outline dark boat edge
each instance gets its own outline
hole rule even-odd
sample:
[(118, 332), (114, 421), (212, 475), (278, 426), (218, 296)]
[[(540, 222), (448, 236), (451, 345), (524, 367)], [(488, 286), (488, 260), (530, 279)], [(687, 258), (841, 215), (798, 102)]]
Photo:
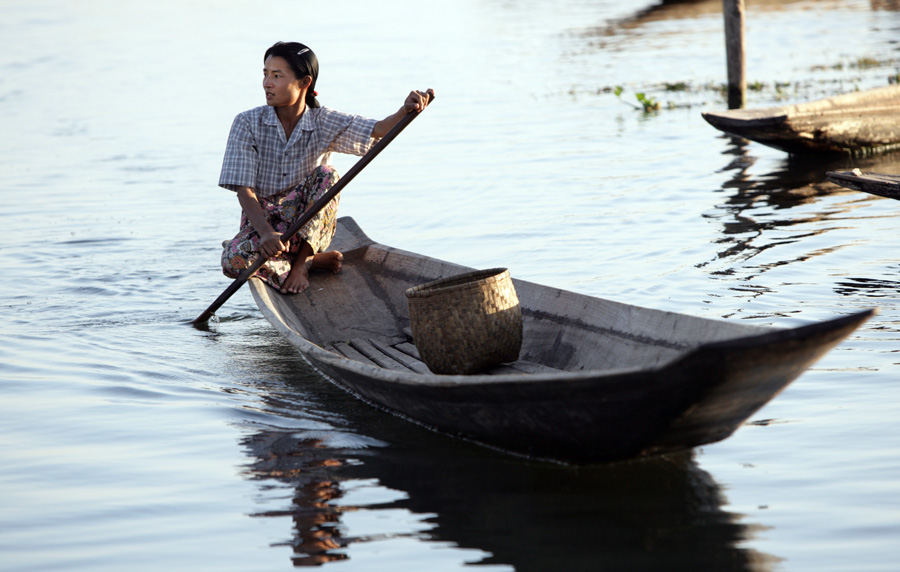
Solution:
[(844, 187), (878, 196), (900, 200), (900, 175), (883, 174), (868, 172), (862, 172), (857, 169), (853, 171), (828, 171), (825, 176), (832, 182)]

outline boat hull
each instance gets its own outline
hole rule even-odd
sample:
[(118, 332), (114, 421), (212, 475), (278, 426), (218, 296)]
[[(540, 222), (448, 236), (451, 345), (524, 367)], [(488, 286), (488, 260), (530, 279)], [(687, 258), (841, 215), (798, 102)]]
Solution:
[(701, 113), (705, 120), (719, 130), (794, 154), (831, 154), (857, 157), (892, 151), (900, 148), (900, 84), (861, 92), (856, 92), (800, 104), (764, 108), (731, 110), (718, 112), (712, 111)]
[[(334, 336), (351, 339), (364, 329), (384, 360), (409, 342), (402, 333), (407, 315), (397, 299), (409, 284), (434, 279), (435, 274), (459, 273), (466, 268), (376, 244), (367, 239), (350, 219), (341, 219), (337, 244), (346, 247), (344, 271), (338, 276), (317, 275), (307, 293), (290, 296), (279, 294), (256, 278), (249, 285), (262, 312), (312, 366), (334, 383), (371, 404), (436, 431), (522, 456), (574, 463), (604, 462), (683, 450), (724, 439), (833, 346), (837, 344), (871, 315), (870, 311), (793, 329), (762, 328), (629, 306), (516, 280), (525, 326), (521, 362), (473, 376), (438, 375), (384, 363), (359, 341), (353, 346), (370, 355), (354, 359), (353, 349), (333, 342)], [(343, 313), (362, 312), (354, 329), (347, 327)], [(682, 333), (677, 339), (665, 339), (653, 327)], [(615, 363), (613, 367), (577, 367), (580, 363)], [(380, 304), (389, 309), (382, 317), (377, 315)], [(362, 298), (353, 305), (344, 296)], [(370, 286), (364, 296), (360, 285)]]
[(838, 172), (827, 172), (827, 176), (829, 180), (835, 183), (854, 190), (860, 191), (879, 196), (900, 200), (900, 175), (869, 173), (865, 173), (855, 170), (856, 171)]

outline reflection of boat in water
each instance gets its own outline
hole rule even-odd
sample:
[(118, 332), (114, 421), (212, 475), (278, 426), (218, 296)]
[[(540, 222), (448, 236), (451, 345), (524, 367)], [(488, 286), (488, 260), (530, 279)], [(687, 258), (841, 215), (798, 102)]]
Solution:
[[(624, 30), (637, 30), (657, 22), (700, 19), (721, 16), (723, 7), (721, 0), (661, 0), (656, 3), (638, 10), (631, 15), (613, 20), (606, 24), (586, 27), (579, 35), (586, 37), (594, 37), (611, 36), (620, 33)], [(803, 0), (753, 0), (751, 7), (754, 12), (766, 12), (790, 10), (794, 4), (802, 5)]]
[[(434, 538), (492, 553), (483, 564), (512, 564), (518, 572), (560, 570), (767, 570), (775, 558), (737, 546), (757, 533), (758, 527), (740, 522), (740, 516), (724, 511), (721, 488), (694, 461), (691, 452), (670, 457), (575, 470), (546, 465), (532, 465), (524, 469), (519, 465), (492, 459), (418, 459), (410, 465), (401, 454), (391, 460), (380, 456), (377, 475), (381, 483), (410, 493), (402, 505), (417, 513), (436, 512)], [(366, 474), (367, 467), (359, 467), (360, 474)]]
[[(900, 172), (900, 152), (860, 158), (837, 156), (830, 157), (786, 155), (776, 160), (770, 171), (760, 171), (757, 157), (751, 152), (752, 148), (746, 140), (723, 134), (721, 138), (730, 140), (722, 155), (727, 162), (720, 171), (728, 176), (722, 181), (723, 199), (714, 212), (705, 213), (704, 217), (722, 224), (721, 249), (715, 258), (700, 266), (730, 266), (734, 260), (746, 261), (765, 251), (771, 255), (773, 242), (766, 238), (778, 234), (775, 244), (784, 244), (784, 237), (791, 233), (804, 237), (824, 233), (844, 227), (857, 209), (864, 209), (874, 198), (854, 192), (829, 180), (828, 172), (851, 170), (858, 167), (864, 171)], [(761, 273), (794, 260), (803, 260), (828, 253), (829, 249), (815, 248), (803, 253), (791, 252), (789, 257), (766, 266), (754, 266), (750, 270)], [(823, 200), (823, 209), (811, 206)], [(732, 270), (726, 269), (715, 272), (726, 274)]]
[(514, 281), (524, 325), (519, 360), (470, 375), (437, 375), (424, 365), (409, 333), (410, 319), (404, 292), (411, 287), (472, 270), (458, 265), (375, 243), (348, 217), (340, 219), (332, 247), (345, 253), (341, 274), (321, 274), (302, 295), (282, 295), (258, 280), (250, 280), (251, 291), (264, 315), (306, 360), (337, 384), (370, 403), (426, 427), (524, 456), (580, 463), (600, 462), (683, 450), (724, 439), (805, 370), (872, 315), (868, 311), (794, 328), (772, 328), (661, 311), (568, 292), (524, 281)]
[[(877, 196), (900, 200), (900, 175), (863, 172), (858, 168), (848, 171), (827, 171), (827, 178), (832, 182), (847, 188)], [(837, 283), (835, 290), (840, 294), (852, 296), (863, 296), (873, 298), (896, 297), (900, 290), (900, 281), (884, 278), (870, 277), (848, 277)], [(886, 271), (889, 276), (897, 276), (897, 268)], [(895, 172), (900, 170), (900, 165), (894, 167)]]
[(855, 92), (809, 102), (774, 107), (703, 112), (702, 116), (713, 126), (724, 132), (749, 139), (794, 154), (822, 153), (861, 156), (889, 151), (900, 147), (900, 85), (891, 85), (861, 92)]
[[(835, 288), (836, 292), (845, 296), (875, 298), (897, 298), (900, 293), (900, 281), (895, 280), (865, 277), (847, 277), (837, 282)], [(893, 270), (893, 275), (900, 275), (900, 268), (895, 267)]]
[[(762, 526), (742, 522), (742, 516), (723, 510), (724, 499), (721, 489), (688, 453), (624, 463), (575, 469), (551, 464), (525, 463), (421, 431), (412, 451), (406, 439), (401, 449), (390, 446), (367, 450), (331, 448), (292, 432), (261, 432), (247, 441), (254, 475), (295, 487), (290, 507), (253, 516), (291, 517), (295, 526), (292, 559), (297, 566), (315, 565), (340, 559), (354, 560), (354, 543), (389, 542), (397, 537), (354, 536), (353, 527), (342, 520), (350, 513), (368, 510), (367, 520), (405, 510), (428, 519), (429, 527), (416, 536), (419, 542), (432, 542), (486, 554), (476, 565), (510, 565), (519, 572), (557, 570), (679, 570), (768, 571), (778, 559), (740, 546), (758, 533)], [(374, 483), (398, 492), (393, 500), (374, 506), (353, 506), (342, 497), (343, 484)]]

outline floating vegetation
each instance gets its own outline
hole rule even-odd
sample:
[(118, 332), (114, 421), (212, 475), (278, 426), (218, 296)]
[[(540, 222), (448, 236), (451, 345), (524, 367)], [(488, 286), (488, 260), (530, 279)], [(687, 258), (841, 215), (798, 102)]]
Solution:
[(829, 66), (819, 65), (811, 67), (811, 71), (825, 71), (829, 70), (842, 71), (846, 69), (857, 70), (869, 70), (884, 67), (888, 67), (900, 65), (900, 59), (894, 58), (881, 59), (864, 56), (848, 62), (839, 62)]
[(880, 67), (883, 65), (881, 61), (871, 58), (860, 58), (856, 63), (855, 67), (858, 69), (868, 69)]
[(645, 93), (641, 92), (636, 93), (635, 96), (636, 100), (641, 104), (638, 106), (622, 99), (621, 96), (624, 90), (621, 86), (616, 86), (613, 91), (620, 100), (636, 109), (642, 109), (646, 113), (659, 110), (661, 108), (661, 104), (653, 97), (648, 97)]
[(637, 99), (641, 104), (645, 112), (655, 111), (660, 109), (661, 105), (655, 98), (646, 96), (643, 92), (635, 93)]
[[(652, 94), (656, 92), (689, 97), (694, 94), (710, 94), (714, 96), (717, 103), (727, 99), (728, 90), (725, 82), (694, 83), (687, 81), (677, 81), (643, 86), (635, 90), (633, 102), (630, 98), (622, 98), (626, 88), (621, 85), (600, 87), (596, 90), (597, 94), (612, 93), (624, 103), (637, 110), (648, 114), (663, 109), (681, 109), (707, 105), (710, 101), (662, 101)], [(817, 97), (824, 97), (861, 89), (860, 85), (865, 79), (861, 76), (838, 78), (831, 77), (817, 80), (763, 82), (759, 81), (747, 82), (747, 92), (762, 100), (768, 99), (778, 102), (790, 99), (809, 99)], [(887, 76), (887, 83), (892, 84), (900, 84), (900, 58), (881, 59), (870, 57), (860, 57), (850, 61), (842, 62), (829, 66), (813, 66), (812, 71), (854, 70), (859, 71), (869, 71), (884, 68), (893, 68), (893, 72)], [(872, 79), (871, 73), (866, 75), (867, 81)], [(575, 95), (574, 89), (569, 93)]]
[(687, 82), (683, 82), (671, 83), (664, 83), (663, 86), (665, 91), (674, 92), (680, 92), (689, 91), (689, 86)]

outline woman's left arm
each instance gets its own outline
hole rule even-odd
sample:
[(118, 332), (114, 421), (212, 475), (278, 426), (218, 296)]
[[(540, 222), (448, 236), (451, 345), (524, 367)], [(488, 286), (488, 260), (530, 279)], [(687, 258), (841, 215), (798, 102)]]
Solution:
[(403, 117), (409, 113), (422, 111), (430, 102), (436, 94), (432, 88), (425, 91), (412, 91), (407, 97), (402, 107), (395, 113), (377, 122), (374, 127), (371, 136), (372, 138), (379, 139), (388, 133)]

